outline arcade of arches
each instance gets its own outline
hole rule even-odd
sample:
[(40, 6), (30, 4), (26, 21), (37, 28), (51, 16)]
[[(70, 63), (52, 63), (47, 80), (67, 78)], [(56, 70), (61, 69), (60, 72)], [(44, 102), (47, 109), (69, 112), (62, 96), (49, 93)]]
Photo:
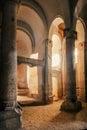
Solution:
[[(87, 2), (84, 0), (60, 0), (49, 0), (45, 1), (39, 0), (5, 0), (0, 2), (0, 71), (0, 116), (0, 128), (3, 130), (16, 130), (21, 129), (21, 120), (22, 112), (21, 105), (43, 105), (47, 104), (52, 103), (61, 99), (65, 100), (60, 107), (60, 111), (66, 111), (70, 112), (74, 111), (76, 112), (82, 110), (82, 101), (87, 103), (87, 78), (86, 80), (87, 74), (87, 49), (86, 44), (87, 36), (87, 10), (86, 12)], [(8, 123), (9, 121), (9, 125), (5, 125)]]

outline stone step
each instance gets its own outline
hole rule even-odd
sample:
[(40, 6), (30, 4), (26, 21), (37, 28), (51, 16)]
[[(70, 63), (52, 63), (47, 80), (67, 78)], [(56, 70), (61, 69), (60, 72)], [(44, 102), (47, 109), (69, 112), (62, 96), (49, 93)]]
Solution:
[(21, 105), (28, 105), (34, 103), (39, 102), (41, 102), (33, 98), (31, 98), (27, 96), (19, 96), (18, 94), (17, 99), (17, 100), (20, 104)]

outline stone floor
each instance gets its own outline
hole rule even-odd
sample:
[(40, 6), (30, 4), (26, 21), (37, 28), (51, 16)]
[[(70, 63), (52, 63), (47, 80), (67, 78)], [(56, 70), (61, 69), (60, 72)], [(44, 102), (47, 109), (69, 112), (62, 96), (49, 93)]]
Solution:
[(87, 103), (83, 103), (83, 108), (80, 112), (76, 113), (70, 113), (62, 112), (58, 109), (60, 109), (60, 106), (62, 102), (62, 100), (60, 101), (54, 102), (53, 104), (42, 106), (24, 106), (23, 109), (23, 127), (27, 130), (87, 130)]

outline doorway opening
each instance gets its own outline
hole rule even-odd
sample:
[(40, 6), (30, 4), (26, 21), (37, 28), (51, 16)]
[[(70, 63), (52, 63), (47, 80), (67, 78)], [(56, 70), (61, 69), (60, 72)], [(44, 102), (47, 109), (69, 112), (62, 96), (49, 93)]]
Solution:
[(41, 101), (39, 87), (39, 85), (38, 80), (39, 82), (38, 72), (39, 66), (36, 64), (39, 64), (38, 57), (38, 53), (34, 53), (33, 55), (32, 50), (32, 45), (31, 40), (28, 35), (24, 32), (20, 30), (17, 30), (17, 57), (18, 61), (17, 72), (17, 99), (18, 101), (21, 105), (32, 104), (34, 103), (35, 104)]
[(63, 37), (64, 39), (63, 35), (63, 31), (65, 26), (64, 23), (64, 21), (60, 18), (59, 17), (55, 19), (52, 23), (50, 29), (50, 33), (49, 35), (51, 36), (49, 36), (52, 41), (52, 66), (51, 64), (52, 70), (52, 88), (53, 100), (55, 101), (59, 99), (62, 99), (64, 95), (63, 93), (63, 89), (64, 85), (63, 87), (64, 77), (63, 79), (64, 75), (63, 77), (64, 72), (63, 65), (63, 59), (64, 61), (63, 57), (64, 59), (63, 50), (66, 49), (62, 46), (64, 46), (63, 43)]
[(76, 30), (78, 35), (78, 37), (75, 43), (75, 62), (76, 76), (76, 88), (78, 100), (79, 99), (84, 101), (85, 99), (85, 70), (84, 55), (84, 49), (85, 35), (84, 25), (82, 21), (83, 20), (78, 19), (77, 22), (76, 26)]

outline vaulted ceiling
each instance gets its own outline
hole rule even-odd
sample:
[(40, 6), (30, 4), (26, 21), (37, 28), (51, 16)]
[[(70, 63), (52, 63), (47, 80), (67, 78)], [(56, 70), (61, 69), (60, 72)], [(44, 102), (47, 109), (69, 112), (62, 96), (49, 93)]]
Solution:
[[(64, 22), (66, 27), (71, 27), (71, 24), (74, 18), (76, 19), (80, 18), (84, 20), (85, 26), (87, 26), (87, 10), (86, 12), (87, 5), (87, 1), (85, 0), (22, 0), (21, 1), (19, 9), (17, 16), (17, 30), (21, 30), (18, 32), (25, 32), (30, 38), (32, 45), (32, 51), (34, 50), (35, 44), (36, 46), (35, 51), (37, 51), (41, 45), (42, 41), (43, 43), (44, 39), (46, 39), (49, 32), (50, 27), (52, 23), (55, 18), (60, 17)], [(1, 8), (0, 15), (0, 26), (2, 23), (2, 13), (4, 6), (3, 6), (5, 2), (10, 1), (12, 0), (1, 0), (0, 3)], [(13, 0), (16, 1), (20, 1), (20, 0)], [(21, 42), (21, 37), (19, 39)]]

